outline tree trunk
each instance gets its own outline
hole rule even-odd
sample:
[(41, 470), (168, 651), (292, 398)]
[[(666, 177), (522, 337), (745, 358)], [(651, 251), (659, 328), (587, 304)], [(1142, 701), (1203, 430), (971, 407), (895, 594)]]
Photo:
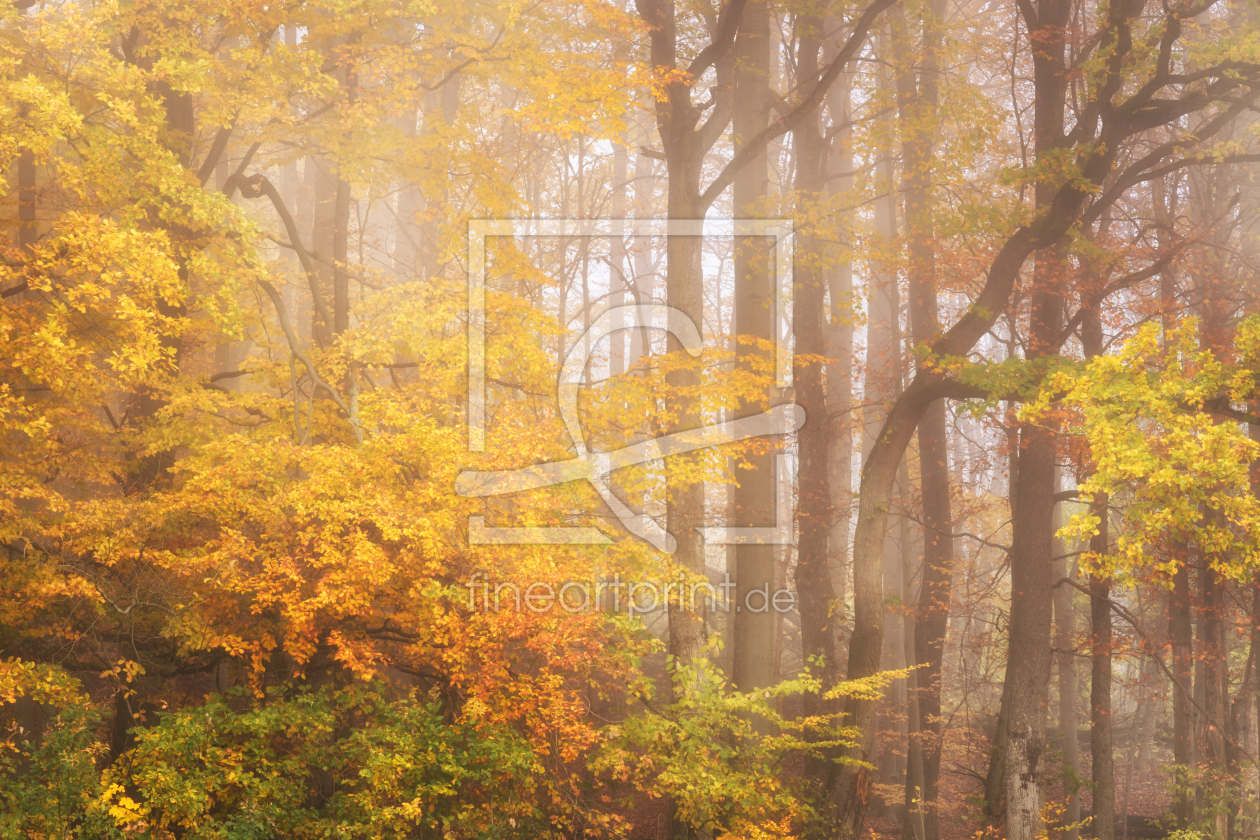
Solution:
[[(1057, 583), (1054, 592), (1054, 609), (1056, 660), (1058, 679), (1059, 737), (1064, 754), (1064, 769), (1070, 793), (1063, 821), (1072, 827), (1080, 822), (1080, 795), (1074, 784), (1080, 775), (1080, 761), (1078, 737), (1077, 693), (1078, 689), (1074, 648), (1076, 632), (1075, 612), (1073, 606), (1073, 589), (1069, 584), (1060, 582), (1075, 576), (1075, 564), (1068, 561), (1065, 543), (1056, 537), (1054, 541), (1054, 577)], [(1062, 524), (1062, 503), (1055, 507), (1053, 527), (1056, 533)], [(1080, 830), (1074, 826), (1062, 835), (1062, 840), (1077, 840)], [(1061, 480), (1056, 480), (1056, 486), (1061, 486)]]
[[(1051, 433), (1030, 423), (1021, 430), (1020, 476), (1014, 491), (1018, 499), (1012, 525), (1011, 574), (1011, 609), (1008, 652), (1007, 687), (1009, 698), (1005, 763), (1007, 832), (1010, 840), (1033, 840), (1040, 831), (1041, 784), (1044, 772), (1048, 679), (1051, 667), (1052, 585), (1052, 516), (1054, 488), (1055, 447)], [(1041, 292), (1033, 307), (1040, 310), (1034, 320), (1034, 333), (1046, 336), (1046, 326), (1053, 324), (1053, 334), (1058, 334), (1058, 299)]]
[[(905, 373), (903, 362), (903, 339), (900, 323), (901, 301), (896, 262), (873, 266), (865, 390), (868, 408), (864, 415), (864, 455), (872, 450), (890, 405), (901, 392)], [(905, 756), (898, 751), (907, 739), (907, 682), (899, 680), (887, 686), (876, 723), (885, 739), (877, 741), (879, 782), (888, 786), (904, 785)], [(878, 186), (883, 193), (876, 203), (875, 231), (880, 240), (893, 248), (898, 235), (897, 188), (894, 178), (895, 150), (889, 145), (878, 150)], [(900, 539), (903, 514), (895, 514), (886, 531), (882, 573), (885, 603), (904, 605), (905, 546)], [(880, 663), (882, 671), (907, 667), (906, 620), (898, 619), (886, 624)], [(898, 465), (897, 509), (904, 509), (911, 495), (905, 464)], [(887, 27), (878, 34), (878, 50), (888, 56), (896, 49)], [(895, 81), (885, 72), (876, 81), (881, 88), (893, 88)], [(886, 818), (901, 822), (900, 804)]]
[[(1091, 574), (1089, 583), (1091, 618), (1090, 648), (1091, 666), (1090, 718), (1091, 722), (1091, 779), (1093, 787), (1093, 827), (1097, 840), (1112, 840), (1114, 834), (1115, 804), (1114, 749), (1112, 730), (1112, 618), (1110, 600), (1110, 579), (1101, 574)], [(1096, 495), (1090, 511), (1100, 519), (1097, 531), (1090, 539), (1089, 550), (1096, 555), (1105, 555), (1109, 549), (1109, 500), (1105, 494)], [(1085, 318), (1081, 332), (1082, 345), (1087, 360), (1104, 353), (1104, 337), (1098, 311), (1092, 311)]]
[[(1041, 832), (1041, 789), (1044, 772), (1048, 679), (1051, 667), (1053, 519), (1056, 446), (1055, 436), (1041, 424), (1025, 424), (1020, 428), (1019, 473), (1012, 488), (1011, 606), (1007, 676), (1009, 695), (1005, 772), (1008, 840), (1032, 840)], [(1034, 123), (1034, 151), (1039, 162), (1062, 147), (1066, 87), (1065, 40), (1071, 5), (1067, 0), (1042, 0), (1037, 4), (1035, 20), (1026, 21), (1032, 46), (1036, 100)], [(1029, 337), (1026, 356), (1030, 359), (1057, 353), (1062, 321), (1062, 276), (1064, 264), (1058, 243), (1038, 253), (1033, 274)], [(1037, 210), (1048, 212), (1058, 192), (1054, 184), (1041, 180), (1035, 187)]]
[[(852, 265), (844, 263), (825, 268), (830, 300), (830, 313), (827, 345), (826, 402), (832, 425), (828, 461), (828, 477), (832, 516), (828, 545), (831, 569), (833, 604), (829, 624), (836, 653), (834, 661), (826, 665), (837, 679), (842, 669), (843, 612), (846, 596), (848, 569), (847, 563), (852, 501), (852, 370), (854, 319)], [(852, 190), (852, 131), (842, 129), (832, 141), (828, 164), (828, 186), (831, 196), (846, 195)], [(828, 96), (827, 105), (832, 125), (843, 125), (851, 119), (851, 76), (844, 74)]]
[[(922, 824), (922, 838), (906, 833), (913, 840), (939, 840), (936, 808), (941, 754), (940, 716), (942, 664), (950, 604), (954, 560), (945, 400), (938, 400), (929, 406), (918, 427), (924, 543), (922, 582), (914, 613), (913, 662), (922, 667), (915, 673), (917, 730), (910, 733), (907, 764), (922, 765), (907, 775), (905, 798), (907, 810), (920, 811), (920, 819), (906, 823), (908, 828)], [(897, 97), (902, 138), (902, 187), (905, 197), (905, 238), (907, 250), (910, 322), (915, 346), (930, 343), (940, 331), (936, 282), (935, 241), (931, 171), (937, 127), (938, 57), (942, 35), (943, 3), (933, 0), (923, 11), (921, 20), (922, 36), (919, 76), (916, 84), (913, 62), (897, 78)], [(896, 53), (913, 55), (917, 52), (903, 13), (894, 17)]]
[[(667, 212), (669, 220), (696, 220), (705, 216), (699, 187), (705, 148), (695, 126), (701, 114), (691, 102), (690, 82), (675, 73), (665, 85), (665, 94), (656, 101), (657, 124), (662, 143), (668, 177)], [(704, 484), (685, 477), (694, 473), (695, 454), (672, 456), (666, 463), (666, 517), (669, 530), (677, 543), (674, 560), (688, 575), (704, 576), (704, 552), (699, 527), (703, 524)], [(702, 239), (698, 236), (669, 236), (666, 241), (666, 298), (669, 306), (682, 312), (700, 329), (703, 324)], [(703, 651), (708, 605), (700, 598), (693, 603), (670, 603), (669, 608), (668, 649), (676, 668), (687, 668)], [(671, 72), (677, 65), (677, 37), (674, 0), (644, 0), (636, 5), (651, 30), (650, 61), (657, 72)], [(702, 421), (697, 400), (676, 397), (676, 421), (667, 432), (699, 427)], [(694, 393), (699, 387), (699, 374), (693, 366), (670, 371), (666, 382), (678, 393)], [(673, 334), (667, 337), (666, 352), (681, 353), (684, 349)], [(685, 833), (684, 828), (676, 822), (675, 833)]]
[[(768, 687), (774, 680), (775, 636), (775, 612), (769, 609), (757, 613), (747, 607), (757, 602), (756, 590), (772, 591), (774, 584), (775, 546), (768, 544), (742, 544), (734, 547), (736, 594), (734, 621), (733, 683), (740, 692)], [(770, 38), (768, 8), (762, 3), (749, 3), (744, 12), (735, 42), (735, 93), (732, 131), (736, 150), (769, 123)], [(770, 341), (775, 341), (773, 259), (765, 237), (736, 237), (734, 257), (734, 334)], [(739, 471), (739, 484), (734, 490), (735, 526), (770, 527), (775, 523), (774, 453), (769, 451), (746, 458), (751, 469)], [(736, 174), (733, 185), (733, 204), (737, 218), (756, 218), (764, 213), (763, 204), (768, 190), (768, 155), (764, 149)], [(737, 347), (737, 367), (752, 371), (766, 354), (764, 348), (741, 343)], [(769, 393), (740, 405), (736, 417), (752, 416), (768, 409)], [(802, 628), (806, 610), (802, 602)]]
[[(308, 160), (308, 169), (312, 171), (314, 181), (311, 244), (311, 252), (317, 259), (315, 263), (315, 288), (312, 293), (320, 295), (321, 299), (327, 300), (334, 290), (334, 270), (331, 264), (338, 237), (338, 181), (335, 163), (323, 157), (313, 157)], [(311, 334), (318, 345), (329, 346), (335, 324), (324, 324), (320, 313), (320, 307), (316, 306), (312, 310)]]
[[(834, 682), (835, 647), (831, 613), (835, 603), (829, 549), (833, 516), (831, 491), (828, 485), (828, 464), (832, 427), (829, 421), (822, 365), (816, 362), (798, 362), (793, 367), (796, 401), (806, 412), (806, 422), (799, 432), (799, 445), (796, 584), (799, 595), (803, 652), (807, 660), (813, 656), (824, 662), (823, 683), (828, 689)], [(826, 284), (820, 268), (822, 245), (809, 228), (798, 233), (796, 257), (793, 262), (795, 353), (822, 356), (827, 351), (824, 326)], [(820, 196), (818, 190), (824, 170), (824, 141), (816, 117), (807, 118), (794, 132), (795, 180), (796, 201), (802, 217), (811, 219)], [(797, 22), (798, 37), (797, 68), (800, 78), (813, 78), (818, 71), (818, 59), (822, 36), (822, 19), (802, 16)], [(813, 695), (807, 695), (805, 714), (817, 714), (830, 705)]]
[[(1193, 733), (1192, 707), (1193, 687), (1193, 635), (1191, 618), (1189, 569), (1183, 557), (1173, 577), (1173, 585), (1169, 599), (1169, 619), (1172, 642), (1172, 671), (1175, 682), (1173, 690), (1174, 746), (1174, 762), (1177, 768), (1178, 794), (1174, 805), (1179, 827), (1187, 828), (1195, 821), (1195, 805), (1193, 791), (1189, 784), (1189, 776), (1197, 762)], [(1175, 545), (1174, 550), (1180, 550), (1184, 555), (1184, 546)]]
[[(1093, 574), (1090, 578), (1091, 614), (1091, 738), (1093, 801), (1095, 836), (1099, 840), (1110, 840), (1114, 836), (1115, 806), (1114, 750), (1112, 730), (1111, 688), (1112, 684), (1112, 620), (1110, 602), (1110, 581), (1105, 575)], [(1091, 551), (1102, 554), (1108, 550), (1107, 497), (1104, 493), (1094, 503), (1095, 512), (1100, 518), (1099, 533), (1091, 539)]]
[[(1168, 599), (1169, 634), (1172, 646), (1171, 667), (1172, 677), (1175, 781), (1178, 786), (1174, 802), (1174, 810), (1180, 828), (1188, 828), (1195, 818), (1194, 796), (1187, 784), (1192, 769), (1196, 763), (1192, 710), (1193, 658), (1193, 636), (1189, 571), (1186, 562), (1184, 545), (1174, 538), (1169, 551), (1180, 555)], [(1159, 247), (1162, 252), (1171, 244), (1175, 214), (1176, 190), (1167, 190), (1164, 178), (1156, 178), (1152, 183), (1154, 209)], [(1162, 272), (1160, 282), (1163, 342), (1166, 348), (1177, 318), (1176, 275), (1170, 266)]]
[[(873, 266), (869, 294), (863, 418), (863, 464), (853, 552), (853, 629), (848, 652), (847, 675), (850, 679), (873, 675), (886, 663), (885, 648), (903, 647), (897, 659), (905, 658), (901, 632), (885, 635), (886, 567), (896, 564), (896, 581), (901, 577), (901, 559), (893, 535), (897, 528), (889, 509), (903, 454), (913, 435), (914, 425), (893, 425), (888, 406), (895, 406), (901, 383), (900, 342), (896, 319), (900, 306), (895, 275), (885, 267)], [(867, 769), (840, 768), (833, 770), (838, 836), (844, 840), (858, 838), (871, 799), (873, 779)], [(877, 706), (874, 701), (850, 698), (845, 701), (845, 722), (859, 731), (859, 742), (847, 752), (851, 757), (871, 761), (875, 751)], [(896, 234), (896, 207), (892, 192), (890, 150), (884, 150), (879, 164), (880, 180), (888, 192), (876, 202), (876, 231), (888, 239)], [(891, 432), (895, 432), (896, 440), (881, 442)]]

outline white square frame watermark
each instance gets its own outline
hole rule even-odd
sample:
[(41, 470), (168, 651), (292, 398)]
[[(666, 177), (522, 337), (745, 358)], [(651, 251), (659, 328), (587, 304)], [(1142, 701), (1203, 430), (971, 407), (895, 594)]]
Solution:
[[(468, 238), (468, 444), (470, 452), (485, 452), (486, 399), (485, 304), (486, 282), (486, 241), (491, 236), (530, 237), (668, 237), (672, 236), (727, 237), (756, 236), (773, 237), (775, 283), (775, 380), (780, 389), (791, 385), (792, 359), (789, 343), (792, 326), (792, 221), (786, 220), (705, 219), (701, 220), (521, 219), (513, 220), (470, 220)], [(656, 457), (745, 437), (781, 433), (799, 428), (806, 418), (799, 406), (779, 406), (761, 416), (707, 427), (685, 435), (693, 439), (663, 449), (651, 440), (643, 444)], [(776, 467), (776, 524), (773, 528), (707, 527), (700, 529), (708, 544), (785, 544), (791, 542), (791, 488), (784, 456), (780, 455)], [(595, 528), (486, 528), (483, 516), (469, 518), (470, 544), (607, 544), (610, 540)], [(674, 540), (665, 533), (649, 534), (642, 523), (648, 518), (631, 515), (606, 489), (601, 493), (630, 531), (666, 551), (673, 551)], [(579, 452), (580, 465), (563, 462), (539, 467), (570, 465), (571, 478), (588, 478), (599, 487), (597, 476), (606, 476), (610, 468), (608, 456)], [(465, 495), (482, 495), (485, 485), (473, 480), (458, 491)], [(534, 468), (535, 475), (516, 485), (520, 489), (539, 485), (539, 468)], [(625, 307), (629, 310), (645, 310), (657, 307)], [(502, 475), (489, 481), (504, 484)], [(632, 518), (642, 522), (637, 528), (631, 525)], [(507, 481), (519, 478), (509, 474)]]

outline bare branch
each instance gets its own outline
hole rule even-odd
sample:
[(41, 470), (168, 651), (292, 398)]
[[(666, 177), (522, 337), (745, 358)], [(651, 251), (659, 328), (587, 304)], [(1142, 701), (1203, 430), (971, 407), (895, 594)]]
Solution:
[(312, 387), (321, 389), (328, 393), (338, 407), (345, 412), (355, 432), (357, 441), (362, 442), (364, 433), (357, 417), (346, 404), (339, 393), (320, 379), (314, 365), (301, 350), (297, 337), (290, 322), (281, 296), (272, 284), (261, 278), (257, 282), (272, 300), (282, 329), (288, 342), (292, 356), (303, 363), (312, 382)]
[(250, 199), (266, 195), (271, 201), (285, 228), (294, 251), (296, 252), (306, 274), (314, 305), (326, 328), (330, 330), (334, 322), (319, 292), (317, 273), (311, 256), (302, 245), (295, 221), (285, 205), (278, 191), (264, 175), (258, 174), (240, 181), (241, 195)]

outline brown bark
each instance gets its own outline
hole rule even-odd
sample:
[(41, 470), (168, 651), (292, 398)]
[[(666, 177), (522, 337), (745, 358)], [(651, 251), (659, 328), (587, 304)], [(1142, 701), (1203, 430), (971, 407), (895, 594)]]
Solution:
[[(798, 546), (796, 576), (804, 656), (818, 658), (825, 663), (824, 686), (833, 684), (835, 653), (831, 613), (835, 601), (828, 553), (832, 519), (831, 492), (828, 482), (828, 463), (832, 429), (828, 416), (822, 366), (816, 363), (798, 363), (793, 367), (797, 402), (805, 409), (807, 419), (799, 434)], [(810, 229), (801, 232), (793, 267), (795, 309), (793, 323), (797, 353), (821, 356), (827, 352), (824, 323), (826, 285), (820, 267), (821, 244)], [(816, 116), (809, 116), (794, 130), (797, 202), (807, 219), (820, 196), (817, 190), (823, 176), (825, 147)], [(812, 78), (818, 71), (822, 20), (804, 16), (796, 21), (799, 39), (797, 69), (801, 78)], [(821, 712), (826, 705), (810, 697), (806, 709), (806, 714)]]
[[(719, 81), (727, 76), (734, 38), (748, 0), (729, 0), (714, 23), (711, 41), (684, 67), (679, 67), (675, 0), (640, 0), (636, 8), (649, 29), (651, 65), (655, 74), (669, 77), (654, 105), (668, 175), (667, 212), (671, 220), (701, 219), (712, 202), (733, 182), (737, 174), (775, 138), (795, 128), (818, 108), (832, 83), (865, 41), (867, 33), (876, 18), (894, 0), (875, 0), (854, 21), (850, 34), (831, 62), (793, 108), (780, 119), (743, 141), (733, 157), (706, 187), (700, 187), (704, 154), (720, 138), (731, 116), (733, 91), (719, 84), (714, 91), (715, 103), (707, 120), (692, 100), (693, 87), (709, 68), (716, 67)], [(700, 324), (702, 314), (701, 261), (700, 239), (695, 236), (672, 236), (667, 240), (667, 302)], [(676, 562), (695, 573), (703, 573), (703, 553), (697, 530), (703, 505), (703, 486), (697, 482), (685, 486), (672, 479), (666, 506), (667, 519), (678, 544)], [(696, 612), (670, 608), (670, 649), (679, 665), (688, 663), (699, 651), (703, 635), (703, 606)], [(668, 382), (680, 391), (696, 387), (696, 374), (688, 369), (671, 372)], [(699, 425), (700, 419), (693, 406), (681, 405), (676, 429)], [(682, 350), (672, 336), (667, 346), (672, 351)]]
[[(1110, 599), (1111, 581), (1106, 575), (1092, 574), (1089, 581), (1091, 626), (1090, 642), (1091, 672), (1090, 710), (1091, 714), (1091, 778), (1093, 789), (1094, 832), (1097, 840), (1110, 840), (1114, 837), (1115, 799), (1114, 748), (1112, 729), (1112, 619)], [(1095, 554), (1105, 555), (1109, 548), (1109, 500), (1105, 493), (1094, 497), (1090, 511), (1100, 519), (1096, 534), (1091, 537), (1088, 549)], [(1086, 358), (1092, 358), (1104, 352), (1103, 332), (1097, 311), (1088, 314), (1082, 327), (1081, 338)]]
[[(1056, 584), (1054, 595), (1054, 643), (1056, 650), (1056, 667), (1058, 678), (1059, 741), (1064, 754), (1063, 767), (1067, 782), (1068, 801), (1062, 821), (1071, 827), (1063, 835), (1063, 840), (1077, 840), (1081, 815), (1080, 794), (1074, 783), (1080, 773), (1077, 702), (1078, 683), (1075, 656), (1076, 617), (1073, 605), (1073, 588), (1065, 584)], [(1069, 563), (1064, 541), (1056, 537), (1052, 545), (1055, 557), (1053, 576), (1057, 581), (1076, 577), (1075, 563)], [(1062, 503), (1055, 507), (1053, 530), (1057, 533), (1062, 524)], [(1056, 480), (1056, 486), (1061, 486), (1061, 481)]]
[[(1202, 603), (1201, 628), (1204, 720), (1206, 757), (1210, 772), (1205, 782), (1205, 792), (1209, 792), (1205, 806), (1214, 822), (1216, 838), (1228, 840), (1230, 833), (1230, 785), (1226, 779), (1229, 758), (1226, 742), (1229, 713), (1229, 694), (1228, 641), (1226, 637), (1227, 611), (1223, 582), (1213, 565), (1229, 561), (1204, 548), (1199, 553), (1200, 560), (1199, 577)], [(1235, 289), (1230, 287), (1230, 274), (1216, 252), (1208, 260), (1201, 280), (1202, 298), (1201, 343), (1221, 362), (1228, 363), (1233, 344), (1230, 317)], [(1223, 194), (1229, 191), (1227, 167), (1215, 167), (1205, 198), (1212, 218), (1224, 210)], [(1205, 520), (1220, 526), (1222, 515), (1219, 511), (1204, 509)]]
[[(863, 451), (864, 461), (874, 447), (889, 407), (901, 392), (904, 377), (902, 333), (900, 327), (901, 297), (896, 262), (875, 262), (872, 267), (869, 289), (867, 344), (864, 386)], [(906, 736), (907, 681), (897, 680), (886, 687), (875, 721), (884, 738), (882, 743), (872, 742), (880, 750), (876, 760), (880, 785), (904, 784), (905, 756), (898, 751)], [(898, 232), (897, 191), (894, 179), (895, 153), (889, 142), (876, 151), (877, 188), (881, 192), (874, 207), (875, 236), (891, 249)], [(884, 536), (882, 570), (883, 602), (904, 605), (905, 565), (905, 543), (897, 537), (903, 532), (904, 514), (893, 513)], [(907, 665), (907, 621), (905, 617), (886, 623), (880, 658), (880, 670), (902, 669)], [(904, 456), (898, 468), (895, 510), (903, 510), (911, 494)], [(877, 48), (883, 55), (894, 51), (887, 27), (878, 35)], [(890, 73), (882, 73), (876, 81), (881, 90), (890, 90), (894, 83)], [(882, 817), (901, 822), (898, 807)]]
[[(1011, 610), (1009, 631), (1007, 680), (1010, 699), (1005, 760), (1007, 833), (1010, 840), (1033, 840), (1040, 828), (1041, 785), (1045, 769), (1048, 676), (1051, 668), (1052, 585), (1052, 518), (1054, 490), (1055, 442), (1050, 431), (1026, 424), (1021, 431), (1020, 475), (1014, 490), (1017, 502), (1012, 524), (1011, 573)], [(1034, 299), (1033, 341), (1059, 332), (1059, 298), (1044, 292)]]
[[(1007, 721), (1009, 710), (1009, 683), (1004, 677), (993, 741), (989, 753), (989, 760), (984, 787), (984, 815), (989, 821), (996, 822), (1001, 814), (1002, 797), (1005, 780), (1005, 764)], [(1006, 669), (1009, 670), (1009, 655)]]
[[(1173, 688), (1174, 746), (1174, 762), (1178, 770), (1178, 783), (1188, 782), (1188, 775), (1196, 765), (1197, 759), (1193, 735), (1192, 711), (1193, 707), (1192, 687), (1193, 681), (1193, 638), (1191, 617), (1189, 569), (1183, 557), (1173, 577), (1173, 585), (1169, 598), (1169, 619), (1172, 642), (1172, 673), (1176, 683)], [(1186, 828), (1195, 821), (1195, 802), (1192, 788), (1183, 784), (1178, 789), (1174, 807), (1179, 827)], [(1174, 550), (1182, 549), (1180, 545), (1175, 545)]]
[[(847, 586), (849, 538), (852, 502), (852, 371), (854, 326), (852, 265), (845, 263), (824, 268), (830, 299), (830, 308), (827, 341), (826, 406), (831, 420), (830, 447), (828, 455), (828, 477), (832, 516), (828, 547), (830, 559), (833, 603), (827, 622), (831, 629), (836, 659), (827, 665), (836, 679), (842, 671), (843, 611)], [(850, 147), (852, 131), (842, 130), (833, 138), (828, 163), (828, 186), (831, 196), (848, 194), (852, 187), (853, 154)], [(851, 80), (846, 73), (828, 95), (827, 105), (832, 126), (845, 125), (851, 118)]]
[[(1181, 777), (1177, 781), (1182, 783), (1197, 761), (1193, 733), (1193, 706), (1191, 693), (1193, 680), (1193, 640), (1189, 570), (1185, 562), (1184, 547), (1178, 538), (1171, 539), (1170, 551), (1182, 556), (1174, 574), (1168, 600), (1169, 635), (1172, 643), (1171, 670), (1175, 683), (1172, 689), (1173, 699), (1174, 763)], [(1172, 240), (1175, 197), (1176, 193), (1166, 190), (1165, 178), (1160, 177), (1152, 182), (1154, 209), (1158, 240), (1161, 250), (1166, 249)], [(1163, 340), (1166, 347), (1176, 320), (1176, 276), (1171, 266), (1162, 272), (1160, 282)], [(1195, 820), (1195, 805), (1193, 793), (1188, 787), (1179, 787), (1173, 803), (1179, 827), (1186, 828)]]
[[(1009, 694), (1005, 771), (1007, 837), (1011, 840), (1033, 840), (1041, 830), (1041, 791), (1045, 767), (1045, 739), (1048, 680), (1051, 668), (1053, 520), (1056, 443), (1053, 433), (1041, 424), (1023, 424), (1020, 429), (1019, 470), (1012, 487), (1011, 603), (1007, 679)], [(1054, 153), (1064, 144), (1064, 116), (1066, 91), (1065, 42), (1071, 0), (1040, 0), (1034, 18), (1026, 21), (1032, 48), (1036, 102), (1033, 130), (1034, 151), (1039, 161)], [(1053, 247), (1038, 253), (1034, 269), (1027, 358), (1032, 359), (1058, 353), (1063, 310), (1063, 258), (1056, 241)], [(1035, 185), (1036, 206), (1041, 213), (1051, 211), (1060, 191), (1044, 180)]]
[[(922, 667), (915, 673), (917, 730), (910, 734), (907, 760), (916, 770), (908, 774), (905, 795), (906, 808), (920, 813), (919, 820), (907, 822), (908, 828), (922, 823), (922, 840), (938, 840), (937, 802), (941, 753), (940, 721), (943, 651), (949, 613), (954, 560), (945, 401), (940, 399), (929, 406), (918, 427), (924, 543), (922, 581), (914, 613), (913, 662)], [(902, 143), (902, 189), (905, 196), (905, 229), (912, 338), (916, 346), (928, 345), (939, 333), (931, 168), (934, 155), (939, 80), (938, 57), (941, 41), (943, 4), (938, 1), (924, 7), (921, 20), (913, 22), (922, 30), (921, 48), (917, 50), (902, 14), (896, 29), (896, 53), (900, 56), (920, 55), (917, 80), (913, 61), (901, 67), (897, 79), (897, 96)]]
[(348, 253), (349, 214), (351, 202), (350, 186), (343, 178), (337, 177), (334, 201), (332, 252), (331, 256), (333, 263), (333, 304), (334, 334), (339, 335), (348, 330), (350, 309), (349, 296)]
[(308, 168), (314, 181), (311, 242), (311, 254), (317, 258), (314, 262), (314, 281), (311, 294), (318, 297), (322, 303), (312, 307), (311, 335), (320, 346), (330, 345), (337, 315), (335, 310), (328, 313), (334, 322), (325, 322), (324, 311), (334, 290), (334, 271), (332, 262), (337, 234), (338, 181), (335, 164), (326, 158), (315, 157), (308, 159)]
[[(734, 546), (736, 592), (734, 622), (733, 682), (740, 692), (768, 687), (774, 679), (775, 639), (774, 611), (754, 612), (746, 607), (759, 597), (749, 595), (758, 590), (770, 591), (774, 588), (775, 546), (767, 544)], [(770, 31), (768, 9), (762, 2), (751, 2), (744, 11), (735, 43), (734, 68), (733, 141), (737, 150), (769, 123)], [(734, 257), (734, 331), (737, 336), (775, 341), (775, 292), (770, 250), (765, 237), (736, 237)], [(735, 525), (767, 527), (774, 525), (774, 453), (769, 451), (747, 457), (749, 469), (741, 469), (734, 493)], [(768, 155), (763, 147), (733, 178), (733, 204), (737, 218), (756, 218), (764, 214), (763, 204), (768, 190)], [(765, 349), (742, 342), (737, 345), (737, 367), (754, 371)], [(768, 409), (769, 393), (740, 405), (735, 416), (746, 417)]]

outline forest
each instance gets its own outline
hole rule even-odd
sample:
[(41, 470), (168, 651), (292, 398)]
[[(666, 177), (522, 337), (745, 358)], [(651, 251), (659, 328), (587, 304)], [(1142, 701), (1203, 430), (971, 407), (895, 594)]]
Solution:
[(0, 20), (0, 838), (588, 840), (1243, 840), (1260, 834), (1260, 3), (1240, 0), (3, 0)]

